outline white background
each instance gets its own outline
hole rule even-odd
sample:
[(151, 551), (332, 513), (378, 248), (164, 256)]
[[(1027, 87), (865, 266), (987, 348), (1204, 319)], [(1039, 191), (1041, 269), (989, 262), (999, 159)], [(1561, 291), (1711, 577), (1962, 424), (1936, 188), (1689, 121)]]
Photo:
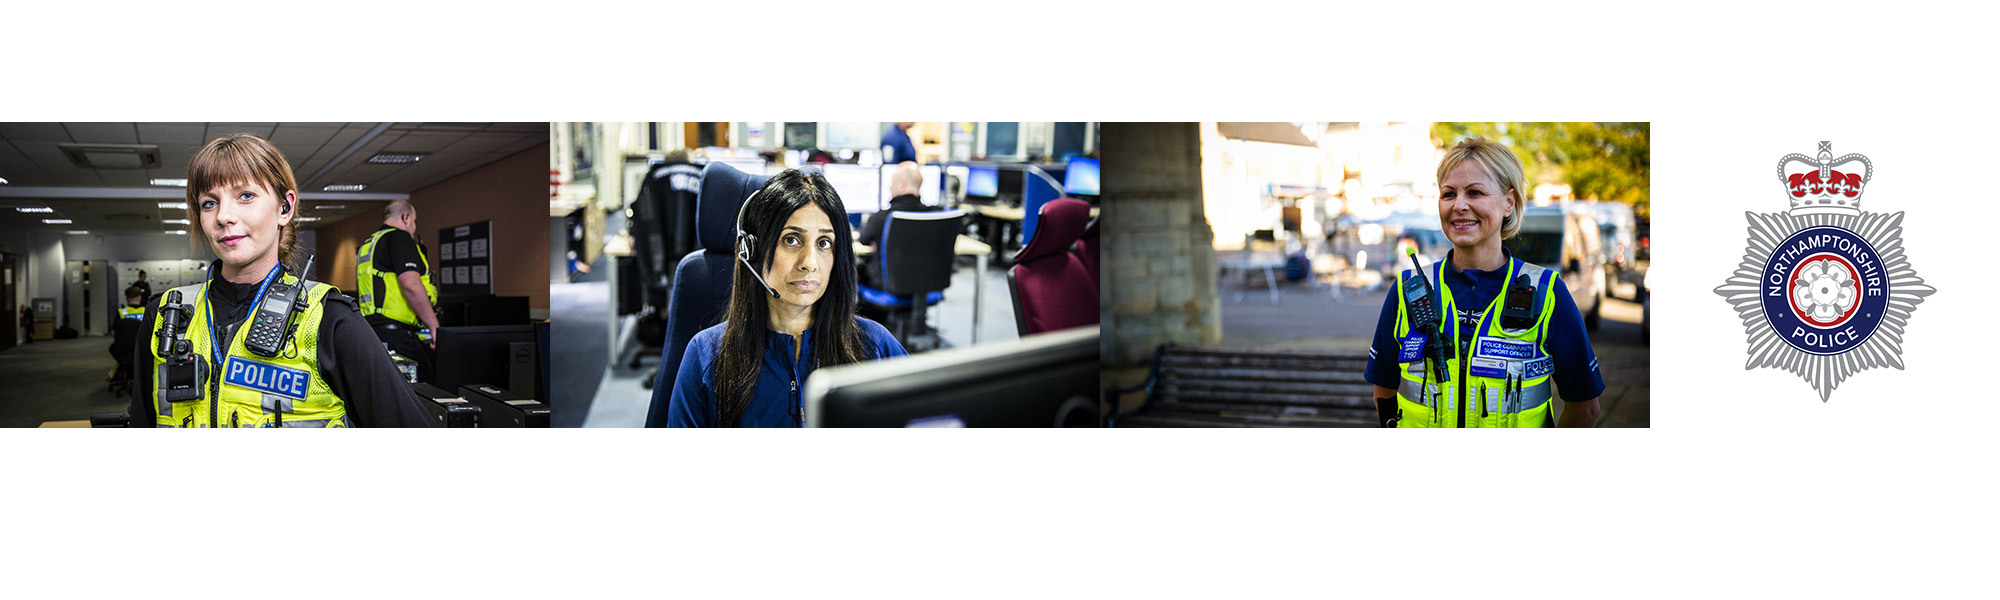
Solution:
[[(1960, 596), (1990, 594), (1995, 533), (1991, 363), (1979, 301), (1993, 294), (1984, 163), (1993, 151), (1989, 9), (1977, 4), (1890, 3), (1414, 4), (1395, 9), (1315, 3), (754, 3), (567, 3), (534, 5), (388, 2), (292, 3), (102, 4), (58, 12), (45, 2), (12, 7), (0, 30), (0, 120), (881, 120), (1639, 120), (1653, 122), (1654, 361), (1651, 430), (1556, 432), (1210, 431), (398, 432), (286, 435), (0, 430), (0, 593), (10, 597), (704, 597), (1248, 597)], [(1773, 167), (1784, 153), (1813, 154), (1820, 139), (1874, 161), (1863, 209), (1906, 212), (1904, 242), (1916, 272), (1938, 291), (1917, 309), (1905, 337), (1906, 369), (1855, 374), (1825, 403), (1791, 373), (1744, 369), (1744, 331), (1724, 300), (1713, 293), (1744, 254), (1745, 212), (1786, 209)]]

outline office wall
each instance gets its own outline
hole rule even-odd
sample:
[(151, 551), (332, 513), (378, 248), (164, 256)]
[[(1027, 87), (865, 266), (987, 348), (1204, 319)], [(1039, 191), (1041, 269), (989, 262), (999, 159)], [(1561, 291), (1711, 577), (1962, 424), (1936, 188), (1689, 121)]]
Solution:
[[(66, 258), (62, 242), (66, 234), (41, 232), (30, 232), (25, 262), (29, 263), (26, 291), (24, 302), (37, 298), (56, 298), (55, 322), (59, 328), (65, 320), (66, 307), (63, 298), (63, 277)], [(9, 320), (17, 320), (19, 315), (15, 315)]]
[[(29, 274), (33, 269), (31, 235), (27, 230), (0, 226), (0, 252), (16, 255), (16, 265), (15, 306), (26, 306), (29, 301)], [(19, 314), (4, 315), (6, 326), (14, 337), (17, 344), (25, 341), (18, 324)]]
[[(528, 296), (531, 309), (549, 309), (549, 286), (545, 268), (549, 242), (548, 145), (537, 146), (411, 193), (410, 200), (417, 210), (419, 232), (428, 245), (434, 242), (438, 228), (491, 219), (493, 292), (498, 296)], [(380, 212), (372, 211), (319, 229), (317, 246), (326, 281), (351, 292), (356, 288), (355, 253), (365, 238), (381, 226)], [(436, 265), (438, 255), (435, 248), (428, 249), (428, 258)]]
[(215, 258), (209, 250), (196, 250), (188, 236), (155, 234), (143, 236), (69, 235), (62, 240), (66, 260), (98, 260), (121, 261), (157, 260), (190, 260), (207, 261)]

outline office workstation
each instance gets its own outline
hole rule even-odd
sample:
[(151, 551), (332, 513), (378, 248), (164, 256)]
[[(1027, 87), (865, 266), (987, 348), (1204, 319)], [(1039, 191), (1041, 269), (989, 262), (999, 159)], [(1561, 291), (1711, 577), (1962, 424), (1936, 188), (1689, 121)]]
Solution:
[(583, 426), (657, 426), (692, 340), (704, 330), (722, 324), (740, 263), (738, 225), (762, 185), (786, 173), (807, 173), (837, 196), (847, 241), (840, 253), (856, 277), (854, 311), (911, 356), (1012, 341), (1035, 333), (1095, 324), (1096, 123), (974, 123), (658, 122), (654, 123), (555, 123), (556, 157), (550, 227), (566, 247), (550, 257), (557, 317), (557, 387), (587, 391), (555, 411), (559, 424)]
[[(12, 315), (26, 305), (47, 331), (19, 328), (0, 336), (0, 379), (18, 385), (0, 411), (0, 426), (33, 426), (42, 422), (151, 426), (168, 421), (163, 409), (137, 415), (135, 397), (149, 397), (181, 365), (216, 365), (187, 373), (206, 380), (227, 416), (191, 426), (301, 426), (314, 409), (331, 426), (422, 426), (389, 414), (419, 415), (428, 405), (411, 383), (494, 385), (537, 399), (547, 396), (542, 356), (549, 303), (546, 283), (518, 266), (539, 261), (547, 240), (540, 218), (548, 142), (545, 123), (0, 123), (0, 142), (19, 151), (0, 154), (0, 306)], [(250, 287), (260, 300), (252, 310), (215, 297), (225, 278), (238, 269), (238, 247), (274, 252), (277, 263), (254, 263), (267, 283)], [(209, 355), (179, 357), (171, 341), (212, 340), (242, 330), (246, 348), (215, 348)], [(229, 161), (258, 166), (244, 175), (219, 174), (247, 187), (239, 191), (190, 190)], [(238, 387), (266, 395), (266, 407), (227, 408)], [(228, 324), (232, 310), (249, 310), (245, 326), (204, 327), (212, 317)], [(423, 352), (380, 338), (391, 324)], [(502, 343), (479, 331), (498, 326), (522, 331)], [(387, 369), (364, 371), (377, 358)], [(160, 404), (180, 414), (179, 401)]]

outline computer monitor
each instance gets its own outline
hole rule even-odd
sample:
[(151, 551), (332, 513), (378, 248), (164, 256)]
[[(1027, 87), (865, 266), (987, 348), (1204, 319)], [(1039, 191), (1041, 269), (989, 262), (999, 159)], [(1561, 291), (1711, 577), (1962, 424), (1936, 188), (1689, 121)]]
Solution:
[(1064, 186), (1064, 192), (1068, 194), (1094, 196), (1099, 194), (1099, 159), (1078, 157), (1070, 160), (1067, 165)]
[(469, 382), (509, 386), (522, 395), (534, 394), (543, 386), (539, 380), (542, 369), (542, 349), (536, 325), (498, 325), (490, 326), (442, 327), (437, 340), (435, 355), (435, 370), (428, 384), (452, 391)]
[(968, 170), (964, 194), (971, 197), (992, 198), (998, 196), (999, 190), (999, 168), (992, 166), (971, 166)]
[(805, 382), (806, 420), (808, 427), (1009, 427), (1094, 426), (1098, 425), (1099, 328), (1094, 325), (1010, 340), (930, 352), (901, 358), (823, 368), (812, 373)]
[(1025, 191), (1026, 166), (1017, 164), (1011, 164), (998, 169), (996, 196), (1003, 197), (1009, 203), (1019, 203)]
[(823, 124), (827, 135), (821, 147), (831, 150), (880, 150), (882, 135), (881, 122), (829, 122)]
[(817, 149), (817, 130), (818, 124), (814, 122), (785, 122), (784, 127), (784, 146), (790, 150), (807, 151)]
[(827, 164), (821, 166), (821, 170), (826, 179), (834, 188), (848, 213), (870, 213), (879, 211), (881, 204), (879, 167), (869, 167), (847, 164)]
[(1021, 132), (1021, 122), (987, 122), (985, 129), (985, 139), (984, 150), (988, 158), (993, 160), (1022, 158), (1024, 154)]
[[(941, 206), (942, 192), (943, 166), (934, 165), (920, 165), (918, 169), (922, 177), (918, 195), (923, 205), (934, 207)], [(887, 207), (893, 197), (893, 180), (897, 167), (893, 165), (883, 165), (880, 172), (881, 176), (880, 183), (881, 193), (880, 206)]]

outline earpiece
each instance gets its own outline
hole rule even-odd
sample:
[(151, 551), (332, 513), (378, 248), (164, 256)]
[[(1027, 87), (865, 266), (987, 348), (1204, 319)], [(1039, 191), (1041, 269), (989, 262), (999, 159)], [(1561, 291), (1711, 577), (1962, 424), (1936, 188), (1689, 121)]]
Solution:
[(780, 298), (779, 294), (764, 280), (751, 260), (755, 253), (756, 237), (746, 231), (743, 226), (743, 218), (748, 206), (754, 199), (758, 192), (754, 192), (745, 200), (739, 208), (739, 213), (736, 220), (736, 247), (738, 260), (747, 268), (755, 279), (770, 293), (773, 298)]

